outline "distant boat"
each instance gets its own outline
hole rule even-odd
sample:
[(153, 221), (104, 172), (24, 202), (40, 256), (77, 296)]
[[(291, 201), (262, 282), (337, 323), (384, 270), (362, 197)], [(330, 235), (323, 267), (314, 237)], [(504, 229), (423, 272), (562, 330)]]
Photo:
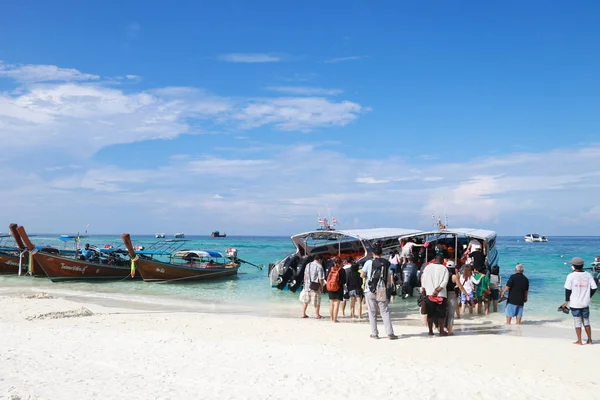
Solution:
[(214, 238), (225, 238), (227, 236), (226, 233), (221, 233), (218, 231), (214, 231), (211, 233), (211, 237)]
[(173, 236), (176, 238), (185, 238), (185, 237), (184, 233), (180, 232), (181, 233), (177, 233)]
[(542, 236), (536, 233), (532, 234), (528, 234), (524, 236), (525, 243), (526, 242), (548, 242), (548, 240), (546, 236)]
[(167, 236), (163, 233), (156, 233), (155, 237), (158, 238), (164, 238)]
[[(64, 234), (66, 235), (61, 235), (58, 239), (62, 241), (67, 241), (80, 239), (89, 237), (89, 235), (68, 235)], [(33, 235), (28, 235), (31, 236)]]

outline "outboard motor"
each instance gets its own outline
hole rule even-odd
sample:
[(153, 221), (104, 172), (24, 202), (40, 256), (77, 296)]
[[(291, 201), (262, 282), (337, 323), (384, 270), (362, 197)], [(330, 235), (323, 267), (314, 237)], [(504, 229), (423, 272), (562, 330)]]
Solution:
[(402, 279), (403, 283), (402, 290), (403, 297), (407, 297), (407, 295), (412, 297), (414, 288), (418, 286), (417, 271), (417, 265), (409, 258), (408, 262), (403, 265), (401, 269), (402, 271)]
[(310, 256), (305, 256), (299, 261), (298, 266), (293, 276), (293, 280), (289, 282), (288, 289), (294, 293), (302, 286), (303, 282), (306, 265), (314, 260), (314, 257)]
[(300, 258), (296, 253), (286, 259), (283, 265), (281, 274), (280, 275), (280, 281), (277, 287), (279, 290), (283, 290), (288, 283), (292, 280), (296, 272)]
[(226, 250), (226, 254), (231, 260), (235, 261), (237, 258), (238, 250), (234, 248), (229, 248)]

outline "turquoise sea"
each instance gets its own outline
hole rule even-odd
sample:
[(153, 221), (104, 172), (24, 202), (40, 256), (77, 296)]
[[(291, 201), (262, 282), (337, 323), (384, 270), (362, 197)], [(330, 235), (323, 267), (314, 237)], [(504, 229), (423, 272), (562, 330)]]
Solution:
[[(7, 276), (0, 277), (0, 286), (5, 288), (29, 286), (37, 290), (48, 288), (83, 294), (90, 293), (106, 297), (133, 294), (152, 298), (159, 303), (161, 298), (169, 297), (221, 304), (260, 303), (286, 305), (298, 304), (298, 294), (271, 288), (267, 276), (268, 264), (282, 258), (295, 249), (288, 237), (243, 236), (214, 239), (204, 236), (189, 236), (185, 248), (217, 250), (223, 252), (229, 247), (238, 248), (238, 257), (256, 264), (263, 264), (265, 269), (261, 270), (246, 264), (241, 268), (238, 277), (219, 281), (176, 284), (162, 284), (133, 281), (86, 283), (54, 283), (42, 278)], [(557, 308), (564, 300), (564, 281), (571, 268), (565, 263), (576, 255), (585, 259), (587, 268), (600, 252), (600, 237), (550, 237), (548, 243), (525, 243), (522, 237), (498, 237), (497, 244), (500, 255), (501, 276), (504, 284), (513, 271), (516, 264), (521, 262), (525, 267), (525, 274), (530, 280), (530, 294), (525, 313), (539, 317), (558, 317)], [(120, 236), (111, 235), (82, 238), (82, 243), (94, 244), (100, 247), (106, 244), (120, 244)], [(39, 235), (31, 239), (37, 244), (45, 244), (63, 248), (65, 244), (57, 239), (59, 235)], [(392, 307), (402, 311), (417, 311), (416, 298), (393, 302)], [(132, 236), (134, 244), (147, 246), (157, 240), (153, 236)], [(600, 317), (600, 294), (592, 302), (592, 312), (595, 317)]]

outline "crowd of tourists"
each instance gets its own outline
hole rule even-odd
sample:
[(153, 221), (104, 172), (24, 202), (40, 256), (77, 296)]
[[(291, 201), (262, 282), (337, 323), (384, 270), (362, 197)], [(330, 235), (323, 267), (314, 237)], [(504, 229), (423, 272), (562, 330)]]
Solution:
[[(497, 265), (489, 270), (485, 262), (485, 242), (473, 240), (456, 255), (451, 245), (439, 243), (434, 246), (431, 260), (419, 260), (418, 303), (430, 336), (435, 335), (434, 329), (442, 336), (453, 335), (454, 321), (467, 313), (487, 314), (498, 311), (498, 303), (505, 301), (506, 324), (510, 325), (514, 317), (516, 324), (521, 324), (525, 304), (528, 300), (529, 290), (529, 280), (524, 274), (524, 265), (518, 264), (504, 286)], [(386, 335), (390, 339), (397, 339), (391, 321), (389, 306), (396, 296), (410, 297), (414, 294), (403, 292), (402, 271), (423, 253), (418, 247), (428, 248), (430, 244), (408, 241), (401, 244), (401, 251), (395, 251), (388, 257), (382, 257), (382, 248), (376, 246), (373, 250), (373, 257), (365, 262), (362, 266), (350, 257), (343, 259), (339, 257), (329, 260), (323, 255), (318, 255), (306, 266), (303, 288), (299, 298), (303, 302), (302, 317), (308, 319), (307, 310), (312, 303), (315, 311), (315, 318), (320, 319), (321, 296), (325, 291), (329, 298), (329, 313), (331, 322), (338, 323), (340, 310), (345, 318), (347, 307), (350, 319), (362, 319), (364, 305), (369, 319), (372, 338), (380, 338), (376, 320), (379, 314), (383, 322)], [(578, 339), (576, 343), (581, 344), (582, 326), (588, 336), (588, 343), (591, 343), (591, 330), (589, 322), (589, 301), (597, 287), (590, 273), (583, 272), (583, 260), (575, 258), (571, 261), (574, 271), (565, 282), (566, 302), (558, 309), (567, 312), (570, 300)], [(331, 266), (324, 268), (327, 262), (332, 262)]]

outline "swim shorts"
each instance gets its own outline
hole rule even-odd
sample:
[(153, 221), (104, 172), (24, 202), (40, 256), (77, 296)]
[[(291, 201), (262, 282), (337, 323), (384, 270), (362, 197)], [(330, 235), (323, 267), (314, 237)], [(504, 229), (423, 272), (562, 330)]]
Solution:
[(589, 307), (578, 309), (580, 308), (571, 308), (571, 312), (573, 316), (575, 328), (581, 328), (583, 324), (583, 326), (590, 326), (589, 315), (590, 317)]
[(517, 317), (521, 318), (523, 314), (523, 310), (524, 308), (523, 306), (519, 306), (508, 303), (507, 303), (505, 311), (507, 317)]

